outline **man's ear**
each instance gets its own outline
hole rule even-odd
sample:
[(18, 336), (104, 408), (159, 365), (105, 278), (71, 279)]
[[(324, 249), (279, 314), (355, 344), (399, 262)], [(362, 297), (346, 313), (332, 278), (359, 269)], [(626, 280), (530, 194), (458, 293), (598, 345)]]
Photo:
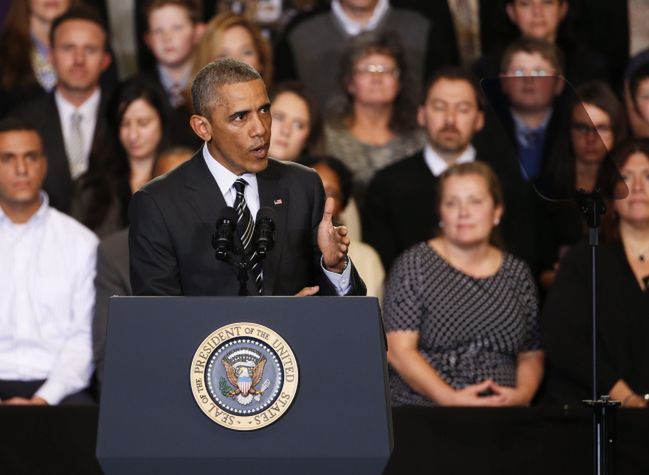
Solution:
[(104, 57), (102, 62), (101, 71), (104, 72), (110, 65), (112, 61), (112, 57), (111, 53), (106, 50), (105, 52), (104, 50)]
[(198, 137), (199, 137), (204, 141), (210, 141), (212, 137), (212, 129), (208, 119), (203, 116), (194, 114), (190, 118), (189, 122), (191, 127)]
[(420, 127), (425, 128), (427, 124), (426, 125), (425, 109), (425, 105), (419, 105), (417, 111), (417, 122)]
[(201, 22), (199, 22), (195, 24), (194, 29), (194, 36), (193, 41), (194, 45), (198, 45), (198, 44), (202, 38), (205, 31), (206, 27), (205, 23)]

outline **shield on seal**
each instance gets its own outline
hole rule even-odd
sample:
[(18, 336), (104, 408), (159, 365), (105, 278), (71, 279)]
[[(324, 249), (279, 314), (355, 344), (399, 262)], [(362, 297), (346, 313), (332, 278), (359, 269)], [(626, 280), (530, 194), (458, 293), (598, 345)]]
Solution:
[(252, 384), (252, 379), (247, 368), (243, 367), (245, 368), (241, 368), (240, 373), (237, 379), (237, 385), (243, 396), (247, 396)]

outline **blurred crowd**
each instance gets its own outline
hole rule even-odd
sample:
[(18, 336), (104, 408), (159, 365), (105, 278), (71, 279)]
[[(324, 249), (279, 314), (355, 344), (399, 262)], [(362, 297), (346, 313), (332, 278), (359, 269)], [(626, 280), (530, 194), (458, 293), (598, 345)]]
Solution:
[(576, 197), (602, 197), (598, 292), (600, 370), (597, 394), (609, 394), (627, 407), (649, 406), (649, 25), (649, 1), (565, 0), (14, 0), (0, 7), (0, 400), (6, 404), (48, 404), (96, 402), (102, 382), (108, 297), (129, 294), (128, 205), (134, 191), (192, 158), (203, 144), (188, 125), (192, 110), (192, 77), (215, 58), (234, 58), (256, 68), (268, 86), (272, 118), (270, 158), (301, 163), (320, 174), (326, 194), (335, 200), (334, 221), (349, 229), (350, 255), (370, 294), (380, 298), (387, 339), (392, 404), (486, 406), (571, 403), (591, 398), (590, 253), (587, 222)]

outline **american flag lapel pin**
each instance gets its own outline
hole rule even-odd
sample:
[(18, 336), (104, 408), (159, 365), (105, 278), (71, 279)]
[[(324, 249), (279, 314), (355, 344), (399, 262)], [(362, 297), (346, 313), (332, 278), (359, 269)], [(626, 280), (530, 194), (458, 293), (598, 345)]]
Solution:
[(280, 198), (276, 198), (273, 202), (274, 205), (281, 205), (283, 204), (283, 200)]

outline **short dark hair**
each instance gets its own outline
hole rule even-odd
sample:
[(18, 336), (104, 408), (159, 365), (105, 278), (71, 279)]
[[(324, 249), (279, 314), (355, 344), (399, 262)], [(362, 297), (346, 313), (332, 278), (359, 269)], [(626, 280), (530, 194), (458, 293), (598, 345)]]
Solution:
[(502, 57), (500, 68), (501, 73), (505, 73), (511, 62), (514, 54), (521, 52), (532, 54), (537, 53), (554, 67), (558, 75), (563, 75), (565, 71), (565, 56), (561, 49), (553, 43), (538, 39), (530, 38), (519, 38), (508, 45), (504, 51)]
[(443, 79), (459, 81), (465, 81), (470, 85), (474, 92), (479, 109), (484, 111), (485, 105), (485, 98), (477, 79), (474, 74), (466, 69), (459, 66), (450, 65), (441, 67), (435, 70), (433, 74), (428, 78), (420, 99), (420, 104), (425, 104), (430, 90), (437, 82)]
[(84, 20), (96, 24), (103, 32), (105, 36), (104, 49), (108, 51), (109, 39), (109, 32), (106, 23), (95, 7), (81, 3), (71, 7), (64, 13), (55, 19), (52, 24), (49, 34), (49, 38), (51, 47), (54, 47), (54, 40), (56, 32), (60, 25), (67, 21), (76, 20)]
[(28, 120), (18, 117), (10, 116), (0, 120), (0, 133), (12, 132), (13, 131), (31, 131), (37, 133), (40, 138), (40, 133), (34, 124)]
[(318, 165), (323, 165), (329, 167), (338, 177), (340, 182), (342, 198), (342, 208), (344, 209), (348, 204), (352, 194), (353, 188), (353, 177), (352, 173), (346, 165), (340, 160), (333, 157), (324, 155), (325, 156), (307, 156), (300, 159), (298, 162), (308, 167), (312, 168)]
[(629, 78), (629, 90), (633, 103), (637, 105), (637, 97), (638, 91), (642, 82), (649, 79), (649, 61), (648, 61), (641, 64), (630, 73)]
[(218, 93), (221, 86), (240, 83), (255, 80), (263, 80), (260, 74), (252, 67), (242, 62), (229, 58), (212, 61), (204, 66), (196, 75), (193, 80), (191, 87), (191, 94), (194, 111), (199, 115), (208, 116), (215, 102), (221, 99)]

